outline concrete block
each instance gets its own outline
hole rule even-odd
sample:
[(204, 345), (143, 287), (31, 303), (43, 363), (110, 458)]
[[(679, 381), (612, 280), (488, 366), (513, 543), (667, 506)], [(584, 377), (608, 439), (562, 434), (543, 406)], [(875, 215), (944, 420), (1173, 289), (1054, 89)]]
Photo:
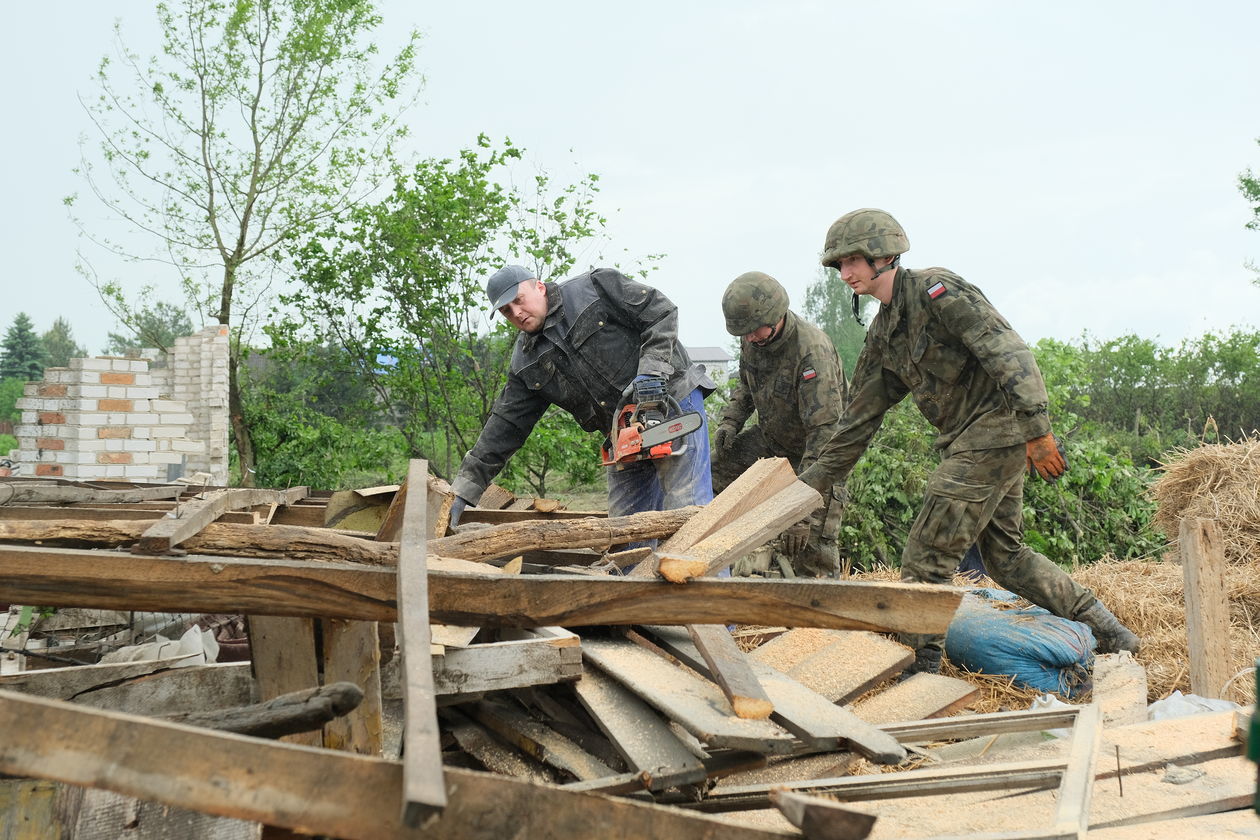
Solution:
[(146, 360), (130, 360), (129, 366), (129, 370), (136, 373), (141, 373), (149, 370), (149, 362)]
[[(37, 412), (32, 409), (20, 411), (19, 422), (25, 425), (32, 425), (37, 423)], [(17, 408), (22, 409), (27, 408), (18, 404)]]
[(138, 439), (151, 439), (153, 436), (151, 427), (143, 426), (139, 426), (131, 428), (131, 437)]
[(22, 410), (26, 410), (35, 411), (40, 409), (40, 405), (42, 401), (33, 397), (20, 397), (15, 402), (15, 408)]
[(125, 478), (126, 476), (125, 467), (121, 465), (104, 465), (104, 476), (107, 478)]
[(190, 413), (173, 413), (165, 414), (161, 414), (160, 422), (165, 425), (175, 424), (187, 426), (193, 424), (195, 420), (194, 416)]
[(106, 388), (107, 392), (106, 396), (111, 399), (117, 399), (121, 400), (128, 399), (132, 396), (128, 393), (129, 389), (127, 387), (118, 385), (111, 385)]
[(95, 371), (107, 371), (112, 369), (111, 363), (112, 359), (108, 357), (93, 357), (95, 358), (72, 359), (70, 366), (72, 370)]

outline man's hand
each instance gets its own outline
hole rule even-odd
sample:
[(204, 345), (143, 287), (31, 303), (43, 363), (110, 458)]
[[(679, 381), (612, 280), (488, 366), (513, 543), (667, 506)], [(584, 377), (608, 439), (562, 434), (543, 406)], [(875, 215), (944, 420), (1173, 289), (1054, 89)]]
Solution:
[(790, 527), (781, 534), (780, 538), (784, 553), (790, 556), (795, 556), (804, 550), (808, 542), (810, 530), (810, 520), (806, 518)]
[(462, 513), (469, 503), (466, 499), (457, 495), (453, 501), (450, 509), (449, 526), (453, 528), (458, 525)]
[(655, 375), (637, 375), (631, 384), (632, 397), (635, 403), (652, 402), (658, 402), (663, 398), (666, 392), (665, 381), (662, 377)]
[(715, 435), (715, 446), (717, 450), (722, 451), (730, 449), (733, 445), (738, 432), (734, 424), (724, 422), (718, 425)]
[(1055, 481), (1067, 470), (1068, 466), (1061, 447), (1052, 432), (1026, 442), (1026, 456), (1027, 466), (1030, 473), (1034, 471), (1045, 481)]

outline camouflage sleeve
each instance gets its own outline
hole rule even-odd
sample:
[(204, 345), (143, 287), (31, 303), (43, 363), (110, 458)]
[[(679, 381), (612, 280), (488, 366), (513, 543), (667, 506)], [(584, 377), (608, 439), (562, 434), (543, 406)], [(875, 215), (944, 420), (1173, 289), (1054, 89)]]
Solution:
[(728, 423), (734, 426), (737, 432), (742, 429), (744, 425), (755, 409), (750, 387), (746, 381), (745, 370), (741, 364), (740, 370), (729, 399), (722, 412), (719, 424)]
[[(928, 307), (938, 321), (963, 342), (1004, 394), (1007, 403), (1014, 412), (1026, 441), (1051, 432), (1047, 411), (1048, 398), (1044, 381), (1031, 351), (1020, 336), (979, 290), (957, 277), (946, 274), (927, 284), (924, 293), (929, 296)], [(943, 287), (933, 298), (933, 291), (939, 285)]]
[(835, 432), (844, 402), (845, 379), (836, 354), (833, 349), (813, 352), (803, 358), (796, 372), (798, 382), (797, 395), (797, 408), (806, 433), (805, 447), (800, 466), (802, 471), (813, 464), (823, 446)]
[(472, 504), (476, 504), (484, 491), (503, 468), (509, 458), (522, 446), (550, 403), (526, 387), (514, 375), (510, 375), (507, 383), (493, 405), (489, 419), (482, 429), (474, 446), (464, 457), (457, 475), (451, 485), (454, 492)]
[(867, 344), (858, 359), (853, 382), (852, 398), (842, 413), (834, 434), (822, 446), (813, 465), (800, 474), (799, 479), (822, 492), (833, 485), (843, 483), (877, 431), (886, 412), (909, 392), (906, 386), (897, 378), (884, 370), (880, 353)]
[(642, 340), (639, 350), (638, 375), (655, 375), (667, 379), (675, 373), (671, 360), (678, 333), (677, 307), (659, 290), (630, 279), (615, 269), (602, 268), (591, 271), (594, 287), (626, 325), (640, 332)]

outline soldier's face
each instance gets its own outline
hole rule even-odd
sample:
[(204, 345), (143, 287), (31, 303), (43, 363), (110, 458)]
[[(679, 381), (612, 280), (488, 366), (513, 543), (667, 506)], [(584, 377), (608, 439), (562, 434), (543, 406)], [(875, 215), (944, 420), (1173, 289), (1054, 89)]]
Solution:
[(843, 257), (839, 260), (838, 267), (841, 279), (858, 295), (873, 294), (873, 283), (875, 279), (875, 271), (865, 257), (856, 254)]
[(742, 338), (759, 347), (763, 347), (769, 344), (779, 333), (782, 329), (785, 321), (785, 316), (774, 325), (764, 325), (751, 333), (747, 334)]
[(520, 330), (529, 333), (536, 332), (542, 328), (547, 313), (547, 303), (545, 287), (541, 280), (531, 279), (520, 284), (517, 296), (510, 302), (499, 309), (505, 318)]

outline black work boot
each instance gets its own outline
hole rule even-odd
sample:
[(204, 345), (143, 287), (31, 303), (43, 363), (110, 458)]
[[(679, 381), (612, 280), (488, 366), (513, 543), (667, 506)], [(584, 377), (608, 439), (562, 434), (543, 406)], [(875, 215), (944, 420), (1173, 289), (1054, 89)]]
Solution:
[(1115, 615), (1100, 602), (1096, 600), (1094, 604), (1076, 616), (1075, 620), (1085, 624), (1091, 628), (1097, 642), (1097, 652), (1105, 654), (1118, 652), (1122, 650), (1136, 653), (1140, 646), (1140, 639), (1119, 621)]

